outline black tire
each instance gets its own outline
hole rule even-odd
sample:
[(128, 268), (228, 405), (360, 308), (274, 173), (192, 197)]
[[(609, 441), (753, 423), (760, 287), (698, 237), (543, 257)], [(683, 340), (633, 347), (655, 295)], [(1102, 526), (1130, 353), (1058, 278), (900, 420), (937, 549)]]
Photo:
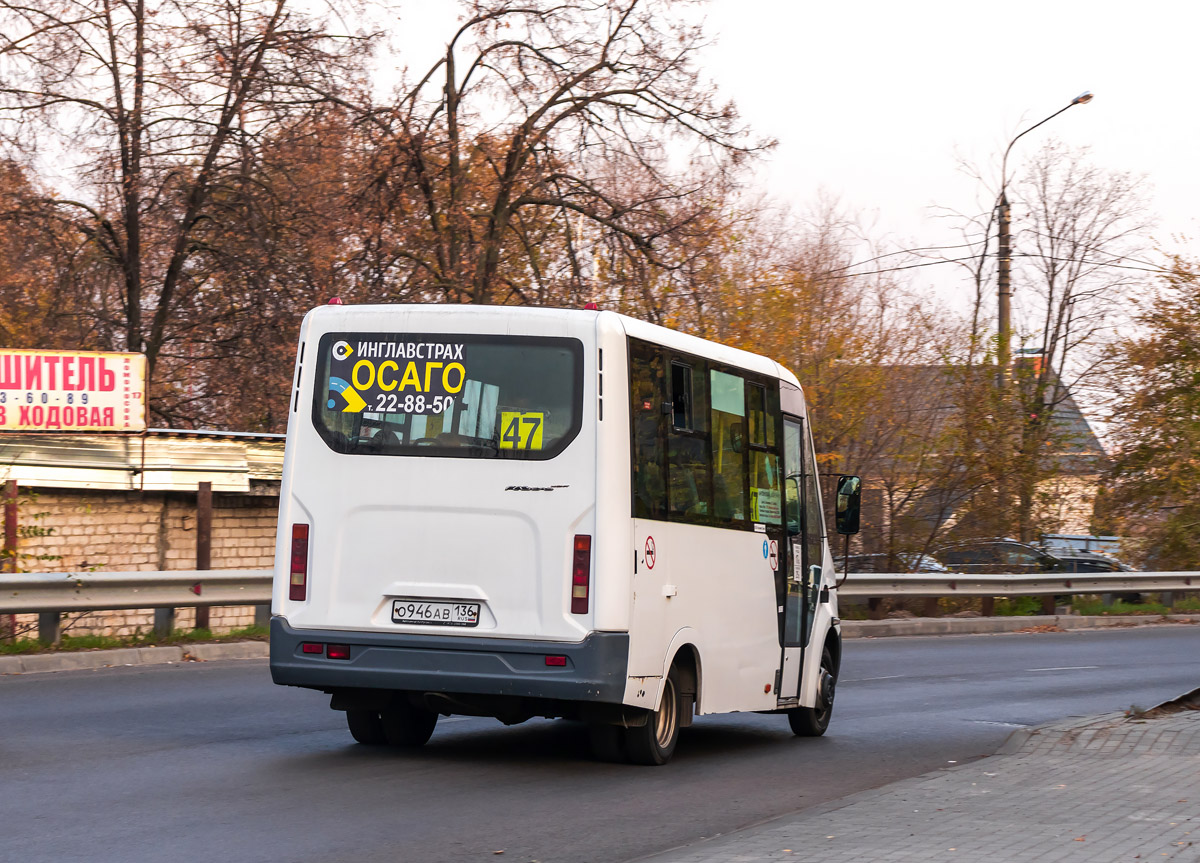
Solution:
[(630, 761), (635, 764), (654, 766), (665, 764), (673, 755), (679, 737), (681, 700), (678, 673), (673, 665), (666, 679), (658, 710), (651, 712), (643, 726), (624, 729), (624, 747)]
[(836, 671), (829, 648), (825, 646), (822, 653), (816, 705), (812, 707), (798, 707), (790, 709), (787, 713), (789, 724), (794, 734), (798, 736), (813, 737), (822, 736), (828, 727), (832, 713), (836, 684)]
[(438, 714), (425, 709), (405, 704), (384, 711), (380, 714), (383, 731), (387, 743), (392, 746), (414, 748), (422, 746), (430, 739), (438, 719)]
[(387, 742), (379, 711), (357, 709), (346, 710), (346, 721), (351, 734), (356, 742), (366, 745), (381, 745)]
[(599, 761), (615, 763), (627, 761), (623, 743), (622, 729), (614, 725), (598, 723), (588, 725), (590, 747), (594, 757)]

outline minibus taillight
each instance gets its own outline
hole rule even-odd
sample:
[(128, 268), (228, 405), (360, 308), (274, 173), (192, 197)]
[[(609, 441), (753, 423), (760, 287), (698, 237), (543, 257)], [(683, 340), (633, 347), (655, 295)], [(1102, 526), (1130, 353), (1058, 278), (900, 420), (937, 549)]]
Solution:
[(589, 602), (590, 578), (591, 535), (575, 535), (573, 550), (571, 609), (571, 614), (588, 614)]
[(307, 587), (309, 524), (293, 524), (292, 533), (289, 596), (289, 600), (296, 601), (306, 600)]

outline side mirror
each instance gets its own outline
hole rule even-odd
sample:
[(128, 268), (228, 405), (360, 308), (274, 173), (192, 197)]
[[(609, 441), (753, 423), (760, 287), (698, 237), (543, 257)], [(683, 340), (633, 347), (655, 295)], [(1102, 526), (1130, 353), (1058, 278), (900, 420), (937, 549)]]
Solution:
[(836, 529), (838, 533), (846, 535), (857, 534), (860, 530), (861, 477), (842, 475), (838, 480), (836, 498)]

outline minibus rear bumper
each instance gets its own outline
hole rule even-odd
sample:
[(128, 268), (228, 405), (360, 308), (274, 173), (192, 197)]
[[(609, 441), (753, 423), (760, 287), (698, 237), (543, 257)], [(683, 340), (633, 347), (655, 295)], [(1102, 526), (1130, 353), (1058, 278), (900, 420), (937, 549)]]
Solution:
[[(625, 693), (630, 638), (627, 633), (594, 632), (578, 643), (448, 635), (294, 629), (281, 617), (272, 617), (270, 629), (270, 668), (274, 683), (330, 691), (345, 688), (510, 696), (620, 704)], [(349, 647), (349, 659), (330, 658), (326, 652), (329, 645)], [(305, 653), (303, 645), (322, 645), (321, 653)]]

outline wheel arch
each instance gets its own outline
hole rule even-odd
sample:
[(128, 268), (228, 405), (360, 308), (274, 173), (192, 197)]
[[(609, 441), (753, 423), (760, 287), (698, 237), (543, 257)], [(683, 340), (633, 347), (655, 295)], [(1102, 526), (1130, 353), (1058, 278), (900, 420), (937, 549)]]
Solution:
[(833, 671), (836, 678), (840, 675), (840, 664), (842, 653), (842, 642), (840, 634), (836, 628), (830, 627), (825, 638), (824, 644), (830, 651), (833, 664)]
[[(692, 697), (692, 710), (685, 715), (686, 724), (690, 724), (690, 716), (700, 712), (703, 684), (703, 669), (700, 648), (697, 643), (696, 633), (688, 627), (677, 632), (666, 655), (666, 660), (663, 670), (663, 681), (673, 666), (677, 668), (682, 678), (683, 691)], [(662, 690), (661, 685), (655, 701), (656, 710), (661, 701)]]
[(816, 703), (818, 676), (817, 672), (820, 666), (822, 649), (829, 648), (834, 665), (835, 677), (840, 667), (842, 648), (840, 632), (831, 615), (822, 613), (817, 615), (813, 632), (804, 656), (803, 676), (799, 694), (799, 704), (811, 707)]
[(690, 700), (691, 709), (681, 714), (681, 726), (686, 727), (691, 724), (691, 717), (699, 712), (701, 685), (701, 675), (702, 671), (699, 652), (695, 645), (689, 642), (679, 646), (672, 660), (672, 664), (678, 671), (680, 678), (680, 696), (686, 701)]

